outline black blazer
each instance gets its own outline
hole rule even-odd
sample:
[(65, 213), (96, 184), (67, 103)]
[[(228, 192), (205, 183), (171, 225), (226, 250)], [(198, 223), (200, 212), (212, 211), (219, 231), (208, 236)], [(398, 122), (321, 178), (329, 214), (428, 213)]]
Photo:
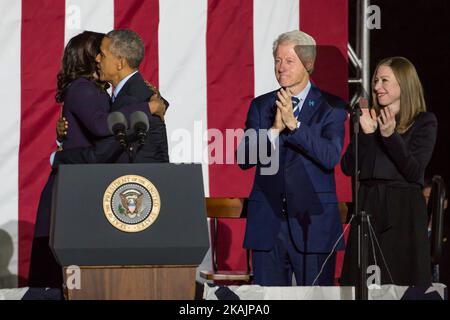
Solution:
[[(157, 115), (149, 115), (149, 130), (147, 133), (145, 144), (137, 150), (135, 161), (136, 163), (169, 162), (167, 136), (165, 123)], [(124, 106), (131, 105), (143, 102), (148, 102), (154, 93), (146, 84), (140, 73), (138, 72), (129, 79), (122, 88), (111, 107), (111, 112), (118, 111)], [(128, 162), (128, 155), (123, 153), (116, 162), (124, 163)], [(135, 141), (136, 139), (133, 134), (128, 136), (130, 141)], [(165, 105), (168, 106), (168, 102), (163, 98)]]
[[(53, 164), (54, 169), (60, 164), (93, 163), (103, 163), (112, 162), (125, 163), (129, 162), (128, 155), (116, 141), (113, 136), (108, 137), (96, 140), (93, 147), (66, 149), (56, 153)], [(146, 143), (137, 150), (134, 162), (140, 163), (165, 162), (169, 162), (167, 136), (165, 123), (157, 116), (151, 115), (147, 108), (146, 113), (149, 119), (149, 131), (147, 132)], [(122, 88), (111, 107), (111, 112), (120, 110), (127, 106), (148, 102), (154, 93), (145, 83), (143, 78), (140, 73), (136, 73), (128, 80)], [(136, 138), (131, 134), (128, 138), (132, 141)], [(167, 108), (169, 103), (163, 99)]]
[[(437, 130), (437, 120), (434, 114), (429, 112), (422, 112), (417, 116), (413, 125), (405, 133), (401, 134), (394, 132), (389, 138), (382, 137), (378, 130), (372, 134), (364, 134), (361, 129), (359, 137), (359, 154), (360, 180), (390, 180), (423, 185), (425, 169), (431, 158), (436, 140)], [(354, 167), (354, 144), (352, 139), (341, 161), (341, 166), (343, 173), (349, 176), (353, 175)]]

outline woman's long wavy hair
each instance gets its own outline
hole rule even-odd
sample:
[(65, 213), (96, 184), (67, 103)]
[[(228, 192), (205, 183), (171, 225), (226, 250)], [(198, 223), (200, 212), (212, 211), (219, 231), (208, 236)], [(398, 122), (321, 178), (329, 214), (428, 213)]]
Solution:
[(105, 90), (109, 87), (109, 83), (98, 80), (98, 77), (93, 77), (97, 72), (97, 64), (95, 59), (100, 50), (100, 47), (104, 34), (90, 31), (86, 31), (71, 38), (65, 48), (63, 56), (60, 70), (57, 76), (57, 87), (56, 100), (58, 103), (62, 103), (66, 92), (71, 83), (78, 78), (83, 77), (95, 83), (98, 88)]
[[(400, 110), (396, 117), (397, 122), (396, 131), (400, 133), (404, 133), (410, 128), (418, 114), (426, 111), (426, 105), (423, 92), (423, 88), (416, 70), (414, 66), (407, 58), (401, 57), (390, 57), (384, 59), (379, 62), (375, 70), (372, 80), (372, 86), (373, 86), (376, 73), (379, 67), (383, 65), (391, 68), (400, 86)], [(378, 114), (381, 107), (378, 103), (377, 97), (373, 93), (373, 104)]]

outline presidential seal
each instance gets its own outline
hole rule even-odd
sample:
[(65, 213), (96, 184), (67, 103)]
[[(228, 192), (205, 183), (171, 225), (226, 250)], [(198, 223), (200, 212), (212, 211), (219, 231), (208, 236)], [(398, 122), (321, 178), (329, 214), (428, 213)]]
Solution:
[(155, 186), (147, 179), (141, 176), (135, 175), (126, 175), (116, 179), (109, 185), (104, 194), (103, 201), (103, 205), (104, 213), (108, 221), (116, 228), (125, 232), (139, 232), (144, 230), (154, 223), (159, 214), (161, 204), (159, 193)]

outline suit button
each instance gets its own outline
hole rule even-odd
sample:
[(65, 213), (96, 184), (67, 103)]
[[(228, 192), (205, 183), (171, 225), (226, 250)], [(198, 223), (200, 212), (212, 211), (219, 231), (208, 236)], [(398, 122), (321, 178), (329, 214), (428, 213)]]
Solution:
[(281, 200), (285, 203), (286, 202), (286, 198), (284, 198)]

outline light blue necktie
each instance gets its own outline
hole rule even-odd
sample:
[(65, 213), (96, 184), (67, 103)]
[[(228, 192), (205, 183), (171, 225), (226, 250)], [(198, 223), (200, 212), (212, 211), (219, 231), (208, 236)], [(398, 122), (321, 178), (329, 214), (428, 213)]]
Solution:
[(294, 117), (298, 119), (298, 118), (300, 111), (300, 104), (299, 106), (300, 99), (299, 99), (296, 97), (291, 97), (292, 101), (293, 109), (293, 113)]

